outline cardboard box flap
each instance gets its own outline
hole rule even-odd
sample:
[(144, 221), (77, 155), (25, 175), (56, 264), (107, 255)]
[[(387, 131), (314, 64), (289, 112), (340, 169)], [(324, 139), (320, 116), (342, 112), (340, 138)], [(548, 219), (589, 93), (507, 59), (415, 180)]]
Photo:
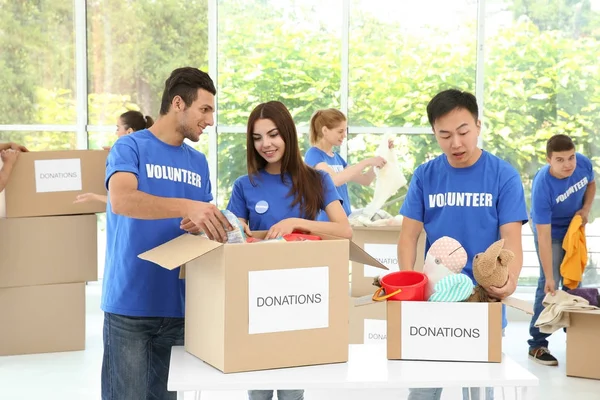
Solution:
[(201, 236), (186, 233), (172, 240), (143, 253), (137, 256), (141, 259), (155, 263), (167, 269), (172, 270), (209, 252), (223, 245), (223, 244)]
[(524, 312), (530, 315), (534, 315), (533, 308), (533, 303), (532, 303), (528, 301), (513, 297), (508, 297), (503, 300), (502, 299), (502, 303), (513, 308), (515, 308)]
[(368, 265), (385, 270), (389, 269), (384, 265), (371, 256), (366, 252), (359, 246), (353, 242), (349, 241), (350, 245), (350, 249), (349, 254), (350, 260), (356, 262)]

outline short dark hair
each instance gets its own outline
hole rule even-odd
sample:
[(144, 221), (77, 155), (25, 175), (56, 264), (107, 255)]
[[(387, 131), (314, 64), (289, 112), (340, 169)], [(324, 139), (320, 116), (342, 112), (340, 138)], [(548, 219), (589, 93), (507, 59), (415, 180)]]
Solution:
[(569, 151), (575, 149), (574, 143), (570, 137), (566, 135), (562, 134), (557, 134), (548, 139), (546, 147), (546, 154), (548, 158), (551, 158), (553, 152), (558, 152)]
[(465, 109), (471, 113), (476, 121), (479, 119), (479, 112), (476, 97), (471, 93), (454, 89), (450, 89), (441, 92), (434, 96), (427, 106), (427, 113), (429, 122), (432, 127), (437, 119), (447, 114), (456, 109)]
[(188, 108), (197, 98), (197, 93), (198, 89), (203, 89), (216, 96), (216, 89), (212, 80), (208, 74), (194, 67), (184, 67), (173, 70), (166, 82), (161, 102), (160, 115), (167, 115), (172, 101), (175, 96), (180, 96)]

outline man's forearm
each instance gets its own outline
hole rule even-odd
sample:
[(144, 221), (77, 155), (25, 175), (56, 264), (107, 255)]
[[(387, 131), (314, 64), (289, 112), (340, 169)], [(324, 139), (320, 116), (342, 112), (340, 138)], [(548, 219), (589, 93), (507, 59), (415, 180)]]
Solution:
[(133, 190), (125, 194), (115, 195), (109, 192), (109, 197), (113, 213), (133, 218), (149, 220), (175, 218), (182, 218), (186, 216), (186, 211), (188, 206), (193, 200), (177, 198), (168, 198), (155, 196), (137, 190)]
[(398, 256), (398, 262), (400, 270), (413, 270), (415, 265), (416, 257), (416, 250), (418, 239), (419, 237), (413, 238), (408, 235), (401, 232), (400, 236), (397, 250)]
[(552, 264), (553, 266), (552, 251), (552, 247), (551, 238), (542, 238), (538, 240), (538, 246), (539, 256), (544, 276), (546, 280), (550, 279), (554, 280), (556, 277), (553, 276), (553, 271)]
[(595, 197), (596, 189), (595, 181), (589, 183), (585, 192), (583, 202), (583, 207), (581, 207), (589, 212), (591, 209), (594, 198)]

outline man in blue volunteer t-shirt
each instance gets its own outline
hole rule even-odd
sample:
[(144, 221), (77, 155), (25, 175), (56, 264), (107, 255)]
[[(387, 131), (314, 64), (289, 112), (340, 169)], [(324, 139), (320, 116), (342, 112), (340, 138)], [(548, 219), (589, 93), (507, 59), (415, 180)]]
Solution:
[(531, 225), (534, 235), (534, 242), (540, 265), (540, 270), (534, 305), (534, 314), (530, 323), (529, 358), (543, 365), (558, 366), (558, 360), (549, 352), (547, 338), (551, 335), (543, 333), (534, 325), (544, 308), (542, 302), (547, 292), (554, 293), (558, 288), (561, 280), (560, 269), (565, 253), (562, 244), (572, 218), (577, 214), (581, 215), (584, 225), (587, 221), (596, 190), (593, 168), (590, 160), (583, 155), (575, 152), (575, 145), (569, 136), (558, 134), (548, 139), (546, 147), (546, 159), (548, 164), (541, 168), (535, 176), (532, 184)]
[[(489, 289), (489, 295), (502, 300), (515, 291), (523, 260), (521, 237), (522, 225), (528, 221), (523, 186), (518, 173), (510, 164), (479, 148), (477, 144), (481, 125), (478, 119), (478, 107), (475, 96), (469, 93), (451, 89), (438, 93), (427, 106), (428, 118), (443, 154), (419, 166), (414, 172), (407, 195), (399, 214), (404, 216), (398, 246), (398, 260), (402, 270), (413, 270), (416, 259), (416, 250), (418, 237), (424, 228), (427, 238), (426, 253), (433, 242), (443, 236), (449, 236), (459, 241), (468, 254), (468, 262), (463, 271), (473, 280), (472, 261), (476, 254), (484, 251), (494, 242), (503, 237), (505, 247), (516, 255), (509, 265), (509, 279), (503, 287)], [(442, 389), (410, 389), (409, 400), (440, 399)], [(486, 388), (486, 399), (493, 399), (493, 393), (491, 388)], [(469, 399), (468, 388), (463, 388), (463, 399)], [(478, 389), (474, 388), (470, 392), (478, 397)], [(507, 324), (503, 308), (503, 328)]]
[(172, 345), (183, 345), (184, 313), (184, 281), (180, 280), (178, 270), (169, 271), (155, 264), (139, 259), (138, 255), (185, 233), (182, 227), (189, 231), (203, 231), (212, 239), (226, 241), (226, 229), (232, 229), (224, 215), (211, 202), (212, 196), (206, 156), (183, 142), (185, 138), (197, 143), (204, 129), (213, 123), (215, 88), (210, 76), (195, 68), (185, 67), (174, 70), (166, 81), (158, 121), (150, 128), (119, 138), (108, 155), (106, 171), (106, 185), (108, 190), (106, 263), (103, 284), (101, 307), (105, 313), (103, 334), (104, 346), (101, 386), (103, 400), (164, 399), (176, 399), (176, 393), (167, 391), (167, 379)]

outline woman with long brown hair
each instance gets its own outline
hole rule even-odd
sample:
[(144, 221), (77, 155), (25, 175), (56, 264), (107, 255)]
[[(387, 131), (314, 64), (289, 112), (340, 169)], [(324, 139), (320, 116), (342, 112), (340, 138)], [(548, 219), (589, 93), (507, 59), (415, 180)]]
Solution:
[[(293, 119), (286, 106), (277, 100), (258, 105), (251, 113), (247, 125), (247, 164), (248, 174), (237, 179), (227, 208), (252, 230), (268, 230), (266, 238), (278, 238), (293, 231), (318, 232), (348, 238), (352, 237), (352, 231), (332, 179), (327, 173), (313, 169), (304, 163), (299, 149), (297, 133)], [(328, 222), (314, 221), (322, 209), (329, 218)]]

